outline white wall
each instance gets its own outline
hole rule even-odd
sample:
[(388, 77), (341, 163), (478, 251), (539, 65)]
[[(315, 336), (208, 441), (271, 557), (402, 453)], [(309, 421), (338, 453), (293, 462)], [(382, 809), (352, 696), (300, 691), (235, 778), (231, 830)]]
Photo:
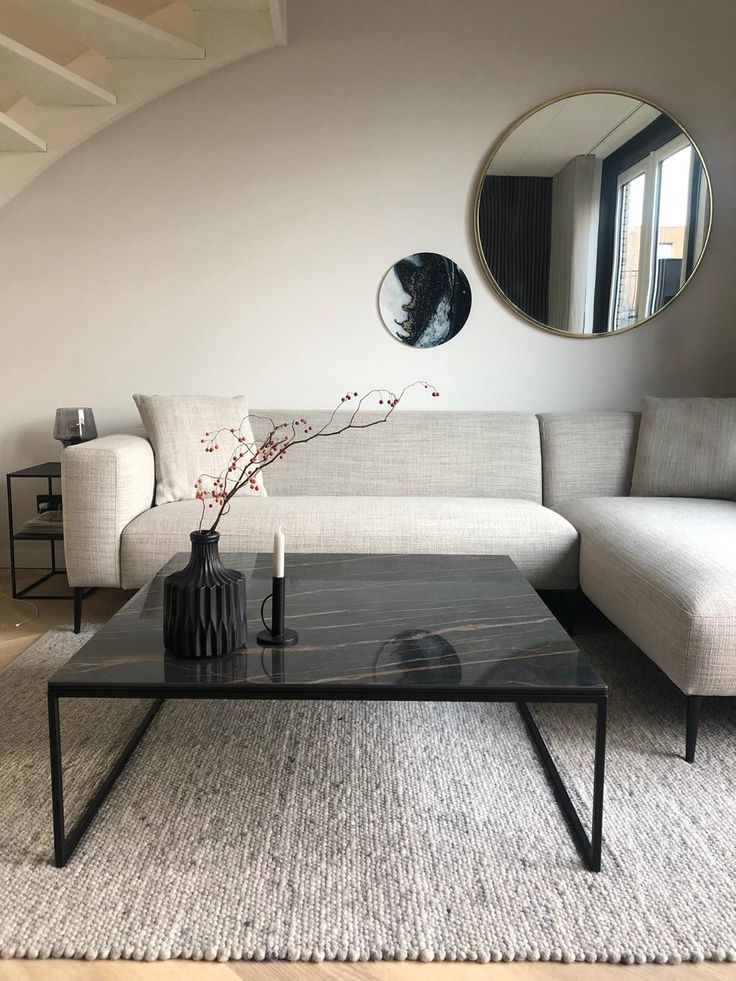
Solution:
[[(734, 259), (736, 252), (736, 78), (732, 45), (735, 18), (732, 0), (400, 0), (289, 0), (290, 44), (192, 83), (101, 133), (52, 168), (0, 212), (1, 327), (0, 462), (3, 471), (60, 455), (49, 434), (56, 405), (92, 404), (103, 433), (137, 421), (130, 392), (246, 392), (254, 405), (328, 406), (345, 387), (398, 386), (417, 377), (430, 378), (444, 393), (430, 408), (550, 409), (636, 406), (642, 394), (735, 394)], [(492, 293), (474, 256), (469, 207), (482, 160), (502, 129), (534, 104), (568, 90), (597, 86), (621, 88), (662, 103), (692, 131), (710, 168), (715, 194), (715, 225), (703, 265), (683, 297), (650, 324), (620, 337), (581, 341), (546, 334), (516, 319)], [(375, 294), (387, 266), (405, 254), (426, 249), (454, 257), (470, 277), (474, 300), (470, 321), (455, 340), (432, 351), (413, 351), (391, 338), (378, 317)]]

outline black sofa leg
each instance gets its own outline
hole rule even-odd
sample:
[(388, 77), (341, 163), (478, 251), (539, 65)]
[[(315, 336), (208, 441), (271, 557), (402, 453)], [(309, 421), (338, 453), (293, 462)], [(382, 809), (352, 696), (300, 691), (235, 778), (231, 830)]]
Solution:
[(81, 629), (82, 613), (82, 606), (84, 595), (84, 589), (81, 587), (74, 587), (73, 595), (74, 615), (74, 633), (79, 634)]
[(567, 632), (571, 637), (574, 633), (576, 624), (576, 618), (578, 610), (580, 598), (580, 589), (573, 589), (565, 591), (565, 616), (566, 622), (565, 627)]
[(686, 707), (686, 753), (685, 758), (688, 763), (694, 763), (696, 745), (702, 704), (702, 696), (692, 695), (688, 695)]

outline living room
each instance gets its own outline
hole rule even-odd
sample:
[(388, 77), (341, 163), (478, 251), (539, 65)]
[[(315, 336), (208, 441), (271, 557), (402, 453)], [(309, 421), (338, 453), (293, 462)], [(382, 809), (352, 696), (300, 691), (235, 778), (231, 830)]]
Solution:
[(725, 0), (0, 0), (0, 248), (4, 378), (0, 446), (9, 521), (0, 548), (0, 978), (485, 978), (505, 975), (599, 978), (625, 966), (637, 976), (736, 978), (736, 403), (731, 261), (736, 213), (733, 179), (736, 7)]

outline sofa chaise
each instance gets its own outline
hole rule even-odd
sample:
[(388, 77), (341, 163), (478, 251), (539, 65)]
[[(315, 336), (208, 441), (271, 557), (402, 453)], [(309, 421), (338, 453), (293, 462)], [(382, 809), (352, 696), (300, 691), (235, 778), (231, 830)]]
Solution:
[[(507, 553), (537, 590), (581, 590), (687, 695), (686, 758), (693, 762), (702, 697), (736, 693), (736, 502), (702, 497), (630, 496), (641, 416), (630, 411), (531, 414), (516, 412), (415, 412), (400, 410), (387, 424), (311, 444), (265, 472), (268, 496), (235, 498), (232, 510), (220, 527), (222, 552), (270, 550), (274, 529), (283, 524), (293, 552)], [(189, 550), (188, 535), (198, 524), (201, 506), (194, 498), (153, 506), (156, 477), (154, 451), (144, 431), (104, 437), (64, 450), (62, 465), (66, 560), (70, 584), (75, 587), (75, 630), (80, 628), (82, 589), (99, 586), (133, 588), (143, 585), (176, 552)], [(290, 419), (294, 410), (257, 410), (254, 415)], [(328, 418), (328, 412), (305, 413), (316, 426)]]

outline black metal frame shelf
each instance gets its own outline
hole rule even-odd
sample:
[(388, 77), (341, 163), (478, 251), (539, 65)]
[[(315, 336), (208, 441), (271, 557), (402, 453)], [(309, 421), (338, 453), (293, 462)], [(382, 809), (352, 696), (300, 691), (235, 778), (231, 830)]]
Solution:
[[(12, 491), (14, 479), (46, 479), (48, 495), (53, 494), (53, 481), (61, 478), (61, 463), (52, 462), (42, 464), (8, 473), (6, 478), (11, 578), (11, 594), (14, 599), (20, 599), (33, 594), (34, 599), (53, 600), (71, 599), (66, 595), (37, 595), (33, 592), (42, 584), (58, 575), (65, 575), (65, 569), (58, 569), (55, 544), (63, 539), (63, 533), (15, 531)], [(15, 547), (16, 541), (48, 541), (50, 545), (50, 571), (19, 590), (17, 584), (17, 573)]]
[(54, 542), (59, 541), (63, 541), (63, 533), (52, 533), (34, 532), (22, 531), (20, 532), (16, 532), (13, 537), (15, 541), (30, 540), (46, 540)]
[[(75, 628), (77, 619), (77, 606), (81, 617), (81, 600), (94, 590), (83, 590), (75, 588), (72, 595), (45, 594), (35, 592), (42, 584), (57, 576), (66, 576), (66, 570), (57, 566), (56, 543), (63, 541), (63, 532), (23, 531), (15, 531), (13, 501), (13, 479), (28, 479), (45, 480), (48, 494), (54, 495), (53, 482), (61, 479), (61, 464), (57, 462), (48, 462), (11, 472), (6, 475), (11, 583), (11, 594), (13, 599), (22, 599), (30, 596), (35, 600), (74, 600), (75, 608)], [(18, 590), (15, 545), (17, 541), (48, 541), (50, 546), (50, 571)]]

